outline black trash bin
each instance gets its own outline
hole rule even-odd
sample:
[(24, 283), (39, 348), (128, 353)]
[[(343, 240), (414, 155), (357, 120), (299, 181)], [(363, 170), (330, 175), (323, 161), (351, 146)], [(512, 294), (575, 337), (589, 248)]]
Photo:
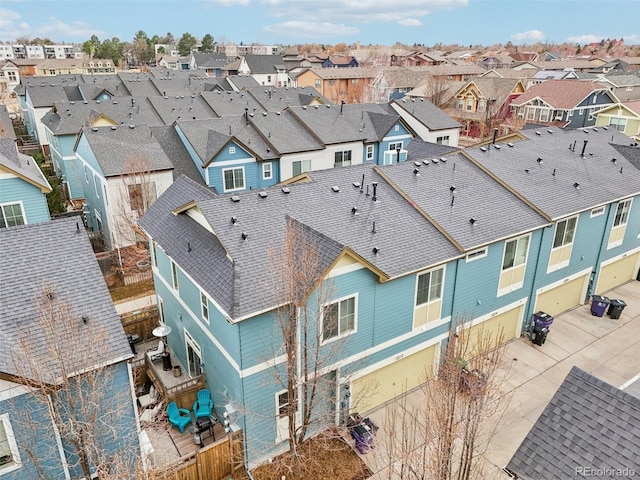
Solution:
[(592, 315), (595, 316), (602, 317), (607, 309), (610, 303), (610, 301), (608, 297), (597, 295), (592, 295), (592, 301), (590, 310)]
[(611, 299), (607, 312), (611, 319), (619, 319), (623, 310), (627, 305), (623, 300), (619, 299)]

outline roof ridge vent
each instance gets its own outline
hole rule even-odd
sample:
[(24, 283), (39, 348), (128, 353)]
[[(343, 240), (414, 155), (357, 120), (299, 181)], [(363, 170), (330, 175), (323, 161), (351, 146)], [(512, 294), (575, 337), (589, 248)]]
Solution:
[(263, 199), (268, 197), (268, 193), (264, 191), (262, 191), (258, 193), (258, 196)]
[(232, 202), (236, 203), (240, 202), (240, 197), (236, 195), (234, 195), (230, 197)]
[(333, 192), (337, 192), (336, 193), (340, 191), (340, 187), (338, 186), (332, 186), (331, 188)]
[(488, 149), (486, 147), (482, 146), (481, 148), (480, 146), (480, 150), (484, 152), (487, 152)]
[(422, 159), (422, 163), (425, 165), (429, 165), (430, 164), (429, 160), (425, 159), (423, 161)]
[(287, 187), (283, 187), (282, 190), (283, 193), (285, 194), (289, 194), (291, 190)]

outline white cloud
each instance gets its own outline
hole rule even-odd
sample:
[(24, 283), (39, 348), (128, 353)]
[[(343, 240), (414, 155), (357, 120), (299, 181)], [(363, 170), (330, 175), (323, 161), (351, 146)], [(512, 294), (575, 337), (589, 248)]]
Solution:
[(598, 36), (590, 34), (586, 34), (584, 35), (574, 36), (567, 38), (567, 42), (571, 43), (580, 44), (584, 44), (600, 42), (603, 37)]
[(70, 23), (66, 23), (54, 17), (50, 17), (49, 22), (46, 24), (38, 28), (39, 36), (60, 39), (81, 39), (85, 40), (93, 35), (100, 37), (104, 36), (105, 32), (92, 28), (88, 23), (80, 21), (74, 21)]
[(207, 6), (231, 7), (236, 6), (247, 6), (251, 4), (251, 0), (209, 0), (206, 5)]
[[(299, 21), (306, 20), (312, 22), (333, 22), (337, 17), (343, 22), (367, 24), (377, 22), (396, 23), (407, 20), (407, 12), (411, 12), (412, 19), (418, 20), (423, 17), (436, 11), (466, 6), (469, 0), (399, 0), (392, 2), (382, 2), (377, 0), (258, 0), (267, 11), (266, 16), (278, 18), (290, 18)], [(232, 0), (212, 0), (216, 1), (234, 1)]]
[(423, 25), (423, 24), (420, 20), (413, 18), (407, 18), (398, 21), (398, 24), (402, 26), (413, 27), (418, 27)]
[(537, 42), (544, 41), (545, 37), (544, 33), (538, 30), (530, 30), (528, 31), (514, 34), (510, 36), (511, 41), (517, 43), (533, 43)]
[(285, 37), (304, 38), (335, 37), (351, 35), (355, 35), (360, 32), (357, 28), (328, 23), (318, 23), (302, 21), (289, 21), (276, 24), (270, 25), (263, 28), (264, 32)]
[(0, 30), (2, 37), (1, 39), (5, 41), (12, 41), (21, 36), (30, 35), (29, 25), (25, 22), (21, 22), (21, 16), (16, 12), (12, 10), (0, 9)]
[(640, 44), (640, 35), (636, 34), (633, 34), (629, 35), (623, 35), (622, 37), (624, 40), (626, 44)]

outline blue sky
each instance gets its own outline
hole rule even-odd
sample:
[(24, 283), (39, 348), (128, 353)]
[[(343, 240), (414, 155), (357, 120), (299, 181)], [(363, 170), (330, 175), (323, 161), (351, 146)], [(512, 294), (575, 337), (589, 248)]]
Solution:
[(208, 32), (218, 41), (273, 44), (317, 43), (322, 44), (350, 43), (392, 45), (396, 42), (411, 44), (457, 43), (462, 45), (503, 43), (528, 44), (538, 41), (583, 43), (596, 42), (603, 38), (624, 38), (626, 43), (640, 44), (640, 0), (356, 0), (183, 0), (165, 1), (147, 0), (111, 1), (85, 0), (0, 0), (0, 40), (11, 41), (20, 36), (47, 37), (56, 42), (83, 42), (95, 34), (101, 39), (117, 37), (122, 41), (130, 41), (138, 30), (144, 30), (149, 36), (171, 32), (177, 39), (186, 31), (199, 38)]

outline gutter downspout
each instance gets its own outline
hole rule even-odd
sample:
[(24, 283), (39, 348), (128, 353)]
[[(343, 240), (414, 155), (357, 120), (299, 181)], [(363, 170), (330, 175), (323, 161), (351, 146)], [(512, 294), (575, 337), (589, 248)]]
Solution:
[(523, 326), (525, 333), (528, 329), (530, 324), (530, 319), (533, 313), (535, 302), (536, 281), (538, 277), (538, 273), (541, 253), (544, 237), (545, 239), (545, 233), (547, 229), (553, 226), (553, 224), (549, 224), (542, 228), (541, 235), (540, 242), (539, 242), (534, 271), (534, 275), (532, 280), (532, 284), (528, 303), (529, 307), (527, 310), (527, 316), (523, 322)]
[[(604, 249), (605, 249), (605, 243), (607, 235), (608, 228), (612, 214), (613, 208), (613, 204), (610, 203), (608, 206), (607, 218), (604, 227), (603, 231), (602, 238), (594, 266), (594, 269), (591, 273), (586, 294), (585, 303), (590, 298), (593, 290), (595, 278), (597, 274), (599, 274), (600, 270), (599, 266), (601, 257)], [(617, 204), (616, 207), (617, 210)]]

